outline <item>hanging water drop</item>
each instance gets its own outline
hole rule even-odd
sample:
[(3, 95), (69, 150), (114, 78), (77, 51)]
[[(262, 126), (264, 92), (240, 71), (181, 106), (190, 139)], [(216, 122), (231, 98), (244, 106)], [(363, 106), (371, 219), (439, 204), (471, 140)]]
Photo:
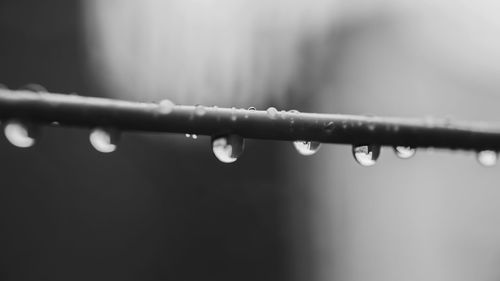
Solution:
[(278, 110), (274, 107), (269, 107), (267, 110), (267, 114), (269, 118), (274, 119), (276, 118), (278, 114)]
[(402, 159), (406, 159), (410, 158), (414, 156), (416, 152), (416, 148), (409, 146), (394, 146), (393, 149), (397, 157), (401, 158)]
[(119, 141), (119, 134), (116, 130), (110, 129), (99, 128), (95, 128), (90, 132), (89, 138), (91, 145), (98, 151), (104, 153), (110, 153), (116, 150), (118, 139)]
[(253, 111), (257, 110), (256, 109), (255, 107), (249, 107), (248, 110)]
[(321, 143), (320, 142), (310, 141), (294, 141), (293, 144), (295, 148), (301, 155), (308, 156), (315, 154), (319, 149), (321, 145)]
[(191, 134), (186, 133), (185, 136), (185, 137), (190, 138), (191, 138)]
[(353, 145), (352, 150), (353, 155), (355, 159), (360, 165), (365, 166), (373, 166), (376, 162), (380, 154), (380, 146), (378, 145)]
[(195, 109), (195, 113), (197, 116), (201, 116), (205, 115), (206, 111), (206, 108), (204, 106), (200, 105), (196, 105)]
[(171, 101), (167, 99), (160, 101), (159, 106), (158, 104), (158, 109), (160, 113), (164, 114), (168, 114), (172, 112), (175, 106), (175, 104)]
[(216, 137), (212, 138), (212, 149), (214, 154), (221, 162), (226, 163), (234, 163), (243, 152), (244, 148), (244, 140), (241, 136), (235, 135), (225, 135), (227, 136)]
[(498, 154), (496, 151), (490, 150), (482, 150), (484, 151), (479, 151), (477, 154), (477, 159), (480, 164), (486, 167), (490, 167), (495, 165), (497, 162), (498, 158)]
[(193, 134), (191, 135), (192, 139), (196, 139), (199, 137), (195, 134)]
[(9, 142), (13, 145), (17, 147), (23, 148), (27, 148), (32, 146), (35, 144), (38, 133), (38, 128), (33, 125), (29, 123), (18, 120), (10, 120), (6, 122), (4, 128), (4, 132), (5, 136)]

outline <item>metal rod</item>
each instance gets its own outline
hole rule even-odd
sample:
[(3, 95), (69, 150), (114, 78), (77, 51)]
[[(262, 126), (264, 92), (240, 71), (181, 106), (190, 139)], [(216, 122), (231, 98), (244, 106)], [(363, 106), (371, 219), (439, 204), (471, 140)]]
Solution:
[(185, 133), (214, 136), (229, 134), (237, 134), (245, 138), (291, 141), (298, 140), (345, 144), (374, 144), (392, 146), (430, 147), (471, 150), (500, 150), (500, 127), (482, 123), (458, 122), (442, 119), (417, 119), (310, 113), (301, 113), (290, 111), (278, 111), (273, 108), (266, 110), (255, 110), (198, 106), (174, 105), (168, 101), (157, 103), (146, 103), (51, 93), (36, 93), (28, 91), (0, 89), (0, 119), (19, 119), (41, 124), (56, 122), (63, 126), (94, 127), (112, 128), (124, 131), (137, 131)]

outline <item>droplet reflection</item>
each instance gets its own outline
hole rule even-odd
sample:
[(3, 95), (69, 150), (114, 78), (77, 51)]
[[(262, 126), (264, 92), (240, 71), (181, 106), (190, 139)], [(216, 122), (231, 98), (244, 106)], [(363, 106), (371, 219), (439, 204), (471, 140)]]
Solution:
[(365, 166), (373, 166), (376, 162), (380, 154), (380, 146), (378, 145), (353, 145), (352, 150), (353, 155), (355, 159), (360, 165)]
[(295, 148), (301, 155), (308, 156), (315, 154), (319, 149), (321, 145), (321, 143), (320, 142), (308, 141), (294, 141), (293, 144)]
[(416, 148), (409, 146), (394, 146), (393, 149), (397, 157), (401, 158), (402, 159), (406, 159), (410, 158), (414, 156), (416, 152)]

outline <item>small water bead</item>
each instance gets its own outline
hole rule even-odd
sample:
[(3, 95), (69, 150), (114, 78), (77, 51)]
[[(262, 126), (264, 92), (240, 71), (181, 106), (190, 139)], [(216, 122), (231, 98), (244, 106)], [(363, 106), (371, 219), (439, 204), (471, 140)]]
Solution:
[(413, 157), (416, 153), (416, 148), (409, 146), (394, 146), (393, 149), (397, 157), (401, 158), (402, 159), (407, 159)]
[(185, 136), (185, 137), (190, 138), (191, 138), (191, 134), (186, 133)]
[(232, 107), (231, 110), (231, 116), (230, 118), (232, 122), (233, 120), (233, 122), (237, 120), (237, 109), (234, 107)]
[(249, 118), (248, 110), (249, 111), (256, 111), (256, 108), (254, 107), (249, 107), (247, 110), (247, 111), (244, 116), (246, 120), (248, 118)]
[(24, 90), (40, 93), (48, 92), (48, 90), (46, 88), (39, 84), (34, 83), (30, 83), (30, 84), (25, 85), (19, 89)]
[(353, 155), (355, 159), (360, 165), (365, 166), (373, 166), (376, 162), (380, 154), (380, 146), (378, 145), (353, 145), (352, 150)]
[(119, 135), (118, 131), (111, 129), (98, 128), (92, 130), (89, 136), (90, 144), (98, 151), (104, 153), (110, 153), (116, 150), (118, 141), (119, 139)]
[(206, 111), (206, 108), (204, 106), (200, 105), (196, 105), (195, 109), (195, 113), (197, 116), (201, 116), (205, 115)]
[(293, 144), (295, 148), (301, 155), (308, 156), (315, 154), (319, 149), (321, 145), (321, 143), (320, 142), (308, 141), (294, 141)]
[(482, 150), (484, 151), (479, 151), (477, 154), (477, 159), (480, 164), (486, 167), (490, 167), (495, 165), (497, 162), (498, 158), (498, 154), (496, 151), (490, 150)]
[(227, 136), (213, 137), (212, 140), (212, 148), (213, 152), (217, 159), (224, 163), (232, 163), (236, 161), (240, 157), (243, 152), (244, 148), (244, 140), (241, 136), (235, 135), (225, 135)]
[(269, 118), (274, 119), (276, 118), (279, 112), (278, 111), (275, 107), (269, 107), (267, 110), (267, 114)]
[(167, 99), (160, 101), (158, 109), (160, 113), (164, 114), (168, 114), (172, 112), (175, 106), (175, 104), (171, 101)]
[(38, 134), (38, 128), (33, 125), (29, 123), (18, 120), (8, 120), (4, 127), (4, 133), (7, 140), (13, 145), (20, 148), (26, 148), (30, 147), (34, 145), (36, 141), (36, 137)]
[(327, 123), (324, 127), (325, 132), (328, 134), (332, 134), (334, 129), (334, 122), (331, 121)]
[(196, 134), (192, 134), (191, 137), (193, 139), (197, 139), (198, 137)]

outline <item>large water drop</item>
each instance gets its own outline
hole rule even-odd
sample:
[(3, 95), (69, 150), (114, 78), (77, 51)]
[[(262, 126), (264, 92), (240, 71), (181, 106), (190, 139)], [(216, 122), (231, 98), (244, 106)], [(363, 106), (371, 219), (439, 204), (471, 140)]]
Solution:
[(31, 124), (17, 120), (10, 120), (6, 122), (4, 128), (4, 132), (5, 136), (9, 142), (13, 145), (17, 147), (23, 148), (27, 148), (33, 146), (36, 141), (36, 137), (38, 134), (38, 129)]
[(376, 162), (380, 154), (380, 146), (378, 145), (353, 145), (352, 150), (353, 155), (355, 159), (360, 165), (365, 166), (373, 166)]
[(490, 150), (482, 150), (484, 151), (479, 151), (477, 154), (477, 159), (480, 164), (486, 167), (490, 167), (495, 165), (497, 162), (498, 158), (498, 154), (496, 151)]
[(394, 146), (393, 149), (397, 157), (401, 158), (402, 159), (406, 159), (410, 158), (414, 156), (416, 152), (416, 148), (409, 146)]
[(293, 144), (295, 148), (301, 155), (308, 156), (315, 154), (319, 149), (321, 145), (321, 143), (320, 142), (308, 141), (294, 141)]
[(214, 154), (221, 162), (226, 163), (234, 163), (243, 152), (244, 148), (244, 140), (241, 136), (235, 135), (227, 135), (225, 136), (216, 137), (212, 138), (212, 149)]
[(119, 138), (119, 134), (116, 130), (100, 128), (96, 128), (91, 131), (89, 138), (90, 142), (95, 149), (100, 152), (105, 153), (110, 153), (116, 150)]

